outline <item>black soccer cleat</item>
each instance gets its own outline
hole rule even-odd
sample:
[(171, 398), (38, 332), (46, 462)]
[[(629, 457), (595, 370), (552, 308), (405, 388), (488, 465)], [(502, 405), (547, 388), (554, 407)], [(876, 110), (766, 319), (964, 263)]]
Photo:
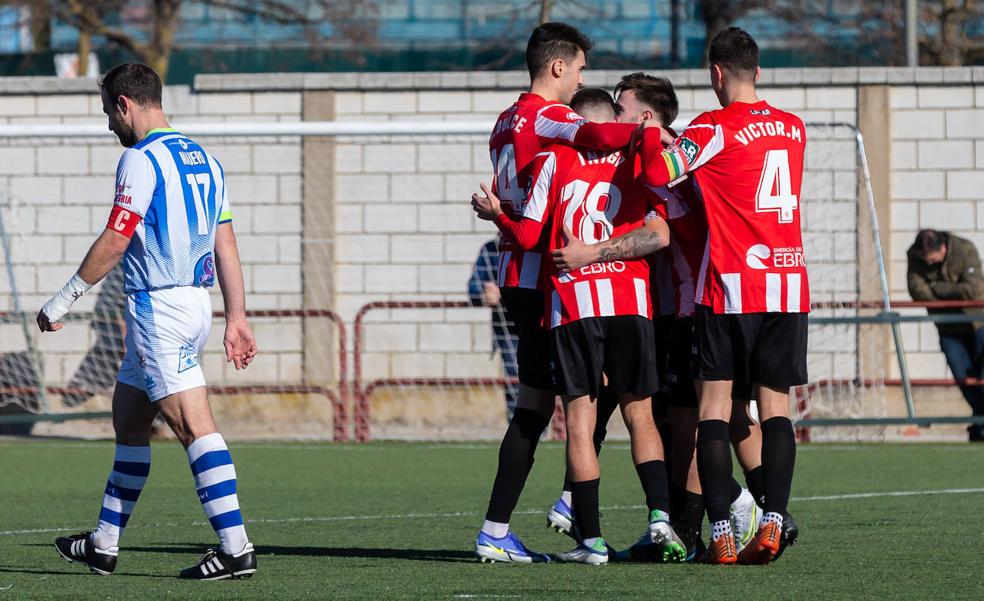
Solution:
[(784, 516), (780, 537), (780, 542), (778, 550), (772, 559), (773, 562), (779, 558), (787, 547), (792, 545), (797, 541), (799, 533), (798, 526), (790, 514), (786, 513)]
[(234, 555), (228, 554), (216, 549), (209, 549), (197, 564), (181, 571), (179, 578), (201, 580), (215, 580), (249, 578), (256, 573), (256, 558), (252, 543), (247, 543), (243, 550)]
[(56, 538), (55, 547), (59, 554), (66, 560), (73, 563), (80, 563), (87, 566), (92, 573), (100, 575), (111, 575), (115, 569), (117, 563), (118, 547), (107, 549), (98, 549), (91, 540), (91, 532), (85, 530), (79, 534)]

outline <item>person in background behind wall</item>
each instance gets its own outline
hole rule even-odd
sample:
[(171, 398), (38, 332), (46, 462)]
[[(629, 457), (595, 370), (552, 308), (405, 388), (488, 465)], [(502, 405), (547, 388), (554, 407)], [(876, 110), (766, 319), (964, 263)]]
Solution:
[(508, 321), (504, 309), (501, 304), (501, 295), (496, 279), (499, 257), (497, 248), (498, 236), (484, 244), (476, 260), (468, 285), (469, 299), (474, 306), (490, 306), (494, 349), (497, 348), (501, 356), (504, 374), (507, 382), (504, 388), (507, 417), (511, 421), (515, 409), (518, 392), (516, 381), (518, 375), (517, 350), (517, 336), (515, 325)]
[[(910, 295), (915, 301), (972, 300), (984, 300), (984, 277), (981, 272), (981, 263), (978, 252), (973, 243), (947, 232), (924, 229), (918, 233), (914, 243), (908, 250), (907, 284)], [(950, 370), (958, 381), (964, 378), (984, 379), (984, 316), (981, 309), (929, 309), (928, 313), (952, 313), (981, 314), (981, 321), (960, 323), (937, 323), (941, 349), (945, 356)], [(959, 387), (974, 415), (984, 417), (984, 387), (977, 385), (961, 385)], [(977, 423), (968, 427), (970, 442), (984, 442), (984, 424)]]

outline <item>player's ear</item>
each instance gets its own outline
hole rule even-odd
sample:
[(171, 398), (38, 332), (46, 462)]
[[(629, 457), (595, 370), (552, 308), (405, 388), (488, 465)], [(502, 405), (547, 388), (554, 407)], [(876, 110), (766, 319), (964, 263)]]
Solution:
[(116, 100), (116, 106), (118, 110), (122, 115), (126, 115), (128, 111), (128, 106), (126, 97), (119, 95)]
[(554, 77), (558, 78), (562, 77), (567, 66), (564, 60), (560, 58), (554, 60), (551, 64), (551, 73)]
[(756, 67), (755, 75), (754, 80), (755, 83), (758, 83), (759, 80), (761, 75), (761, 71), (760, 67)]
[(724, 78), (724, 71), (721, 67), (721, 65), (715, 64), (711, 64), (711, 86), (720, 86), (722, 81)]

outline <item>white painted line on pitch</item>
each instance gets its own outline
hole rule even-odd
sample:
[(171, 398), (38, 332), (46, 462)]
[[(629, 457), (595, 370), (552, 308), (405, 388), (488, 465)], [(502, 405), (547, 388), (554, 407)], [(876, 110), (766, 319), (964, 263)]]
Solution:
[(886, 497), (930, 496), (933, 495), (956, 494), (969, 494), (984, 493), (984, 488), (960, 488), (956, 489), (947, 489), (923, 491), (895, 491), (833, 495), (792, 498), (791, 501), (805, 502), (812, 501), (829, 501)]
[[(429, 519), (463, 517), (471, 517), (482, 515), (478, 510), (458, 512), (364, 515), (255, 519), (244, 520), (249, 524), (276, 524), (384, 520)], [(834, 501), (888, 497), (928, 496), (954, 494), (975, 494), (984, 493), (984, 488), (957, 488), (917, 491), (891, 491), (864, 493), (850, 493), (846, 494), (790, 498), (790, 502)], [(209, 525), (207, 521), (194, 521), (186, 523), (127, 524), (127, 529), (140, 528), (179, 528)], [(13, 535), (62, 532), (71, 531), (75, 529), (71, 527), (0, 531), (0, 536), (9, 536)], [(639, 510), (646, 507), (642, 505), (614, 505), (598, 508), (602, 511)], [(515, 510), (514, 515), (533, 515), (543, 513), (542, 509)]]

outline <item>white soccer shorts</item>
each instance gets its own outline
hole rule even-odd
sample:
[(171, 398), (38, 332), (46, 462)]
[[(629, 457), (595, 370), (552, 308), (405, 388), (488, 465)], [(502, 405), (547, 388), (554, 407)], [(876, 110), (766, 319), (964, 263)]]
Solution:
[(211, 328), (212, 308), (208, 289), (188, 286), (137, 292), (128, 295), (125, 344), (126, 352), (119, 371), (118, 381), (145, 391), (152, 403), (173, 394), (205, 385), (205, 379), (200, 364), (200, 357)]

